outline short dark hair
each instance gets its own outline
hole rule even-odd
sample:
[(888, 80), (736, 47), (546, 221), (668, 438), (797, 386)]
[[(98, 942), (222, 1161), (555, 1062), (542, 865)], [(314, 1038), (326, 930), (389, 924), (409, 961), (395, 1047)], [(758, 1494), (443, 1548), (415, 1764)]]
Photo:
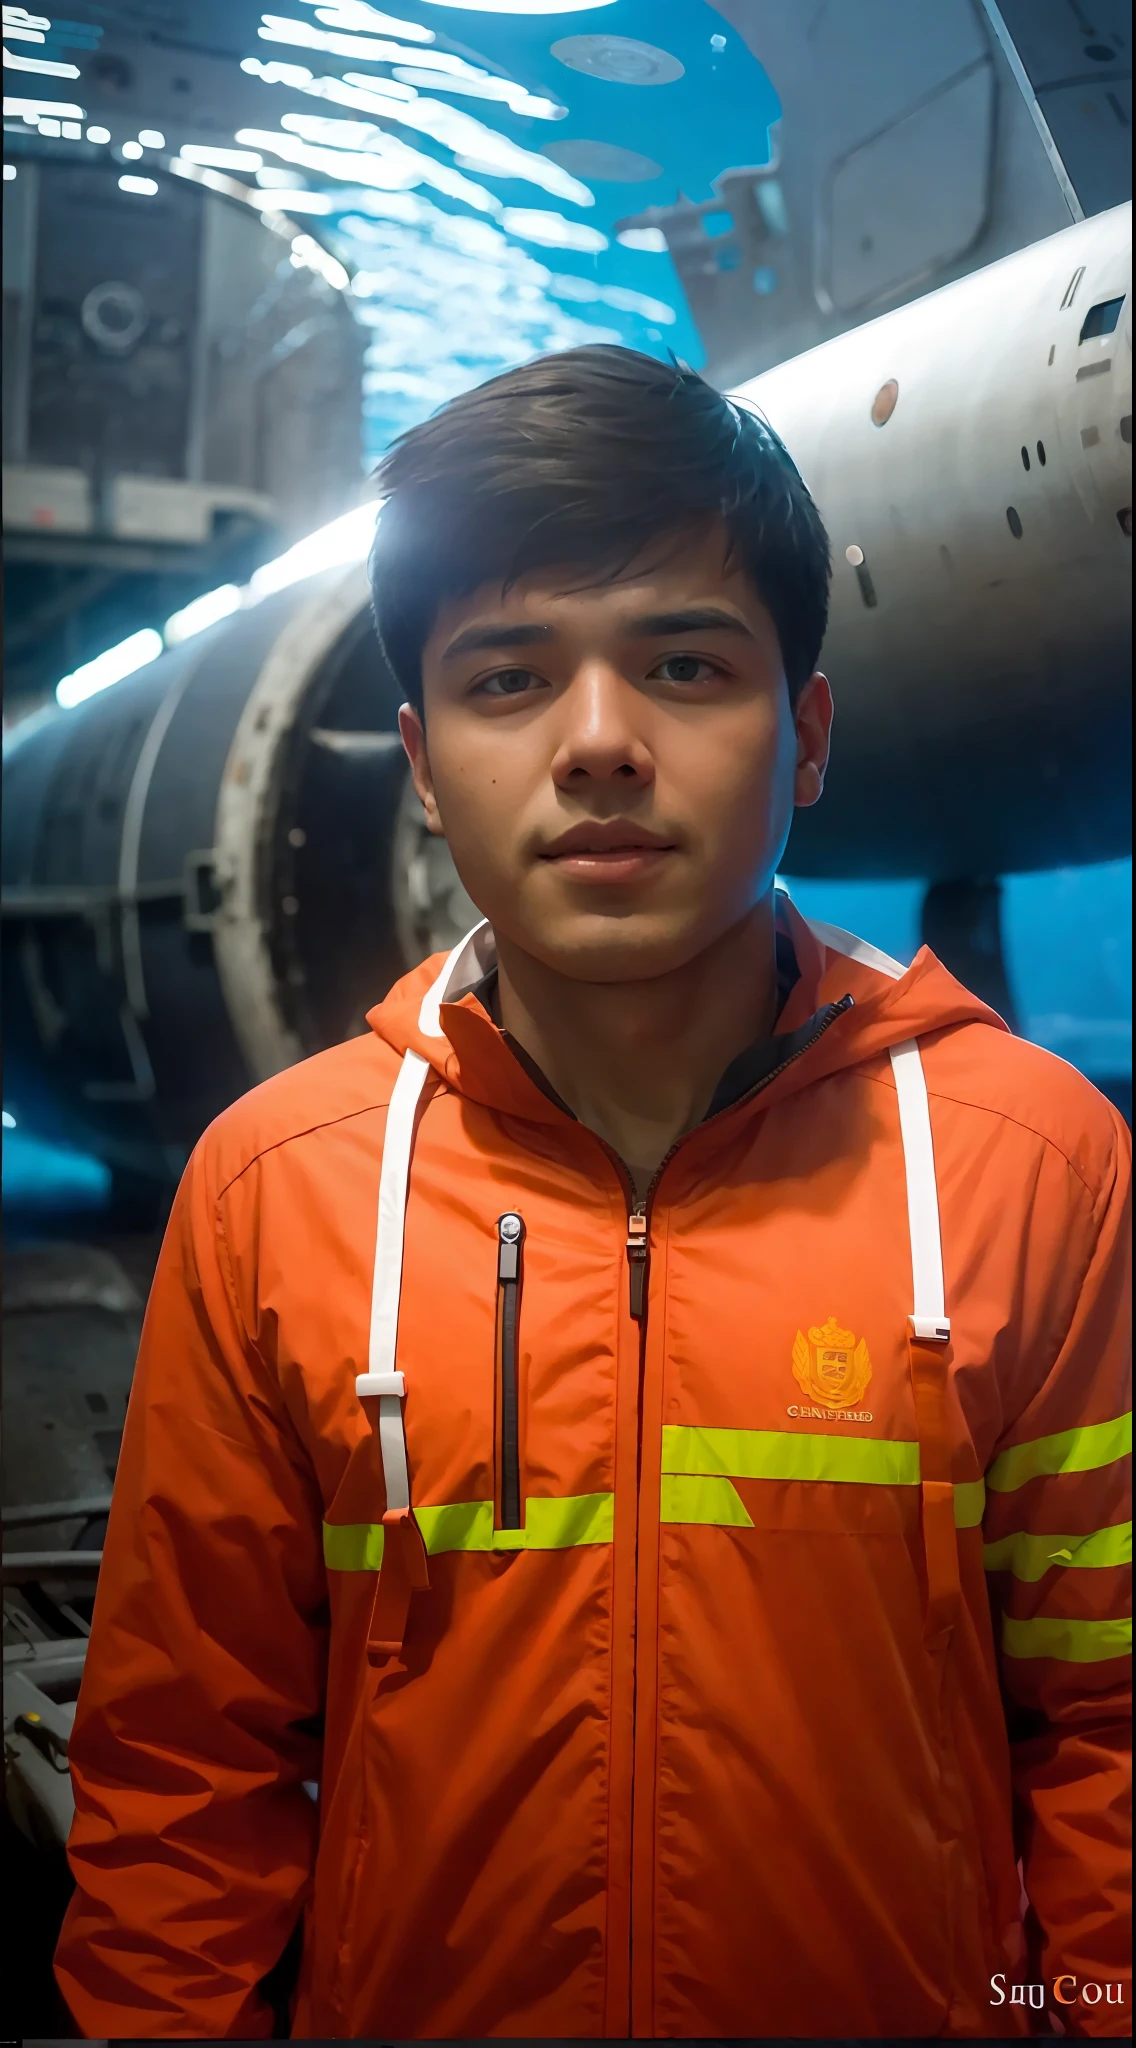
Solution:
[(763, 418), (724, 396), (682, 363), (597, 344), (538, 358), (460, 395), (396, 440), (377, 468), (376, 481), (385, 498), (369, 563), (375, 621), (384, 654), (408, 700), (422, 712), (421, 654), (442, 606), (492, 581), (508, 585), (535, 570), (568, 566), (598, 580), (617, 575), (654, 546), (721, 522), (728, 534), (728, 555), (748, 576), (776, 625), (791, 700), (814, 670), (827, 624), (830, 548), (819, 513), (783, 443)]

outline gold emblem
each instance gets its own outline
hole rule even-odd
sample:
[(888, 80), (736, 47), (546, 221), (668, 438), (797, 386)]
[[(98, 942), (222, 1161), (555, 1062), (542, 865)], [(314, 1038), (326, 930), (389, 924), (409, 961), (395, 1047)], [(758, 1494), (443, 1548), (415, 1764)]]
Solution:
[(799, 1329), (794, 1340), (792, 1367), (794, 1375), (806, 1396), (832, 1412), (857, 1407), (871, 1376), (871, 1366), (866, 1340), (857, 1341), (853, 1332), (842, 1329), (831, 1316), (823, 1327), (810, 1327), (807, 1341)]

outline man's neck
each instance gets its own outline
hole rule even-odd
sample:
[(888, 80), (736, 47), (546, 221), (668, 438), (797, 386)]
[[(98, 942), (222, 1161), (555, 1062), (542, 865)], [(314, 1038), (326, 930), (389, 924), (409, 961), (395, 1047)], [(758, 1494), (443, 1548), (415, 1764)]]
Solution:
[(704, 1117), (723, 1071), (751, 1042), (772, 1032), (777, 1006), (773, 895), (771, 891), (740, 922), (679, 970), (648, 980), (597, 983), (572, 980), (498, 937), (498, 993), (502, 1026), (523, 1047), (574, 1114), (612, 1148), (630, 1169), (638, 1196), (674, 1143)]

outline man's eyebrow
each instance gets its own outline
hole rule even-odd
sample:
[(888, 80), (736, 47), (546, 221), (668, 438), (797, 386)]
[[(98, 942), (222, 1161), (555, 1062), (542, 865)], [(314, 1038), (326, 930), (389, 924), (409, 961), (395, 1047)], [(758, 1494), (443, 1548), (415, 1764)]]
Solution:
[(442, 653), (441, 660), (446, 661), (470, 652), (516, 648), (546, 643), (556, 637), (555, 630), (552, 626), (532, 622), (511, 625), (492, 623), (471, 626), (458, 633)]
[(623, 630), (628, 635), (646, 638), (680, 637), (706, 630), (724, 630), (754, 638), (751, 628), (733, 612), (713, 605), (704, 605), (639, 616), (626, 622)]

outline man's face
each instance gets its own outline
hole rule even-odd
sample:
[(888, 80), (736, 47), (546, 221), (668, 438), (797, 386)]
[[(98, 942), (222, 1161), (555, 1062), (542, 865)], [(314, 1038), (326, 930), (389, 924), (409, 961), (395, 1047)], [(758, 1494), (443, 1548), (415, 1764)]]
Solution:
[(814, 675), (791, 711), (776, 630), (765, 607), (741, 571), (725, 567), (725, 536), (712, 532), (594, 589), (572, 589), (573, 572), (544, 572), (519, 580), (506, 594), (491, 584), (447, 607), (436, 621), (422, 656), (426, 727), (404, 706), (401, 729), (430, 829), (445, 836), (465, 889), (500, 935), (555, 970), (578, 980), (607, 982), (644, 979), (678, 970), (739, 921), (770, 885), (787, 838), (794, 804), (815, 802), (822, 785), (832, 707), (826, 680)]

